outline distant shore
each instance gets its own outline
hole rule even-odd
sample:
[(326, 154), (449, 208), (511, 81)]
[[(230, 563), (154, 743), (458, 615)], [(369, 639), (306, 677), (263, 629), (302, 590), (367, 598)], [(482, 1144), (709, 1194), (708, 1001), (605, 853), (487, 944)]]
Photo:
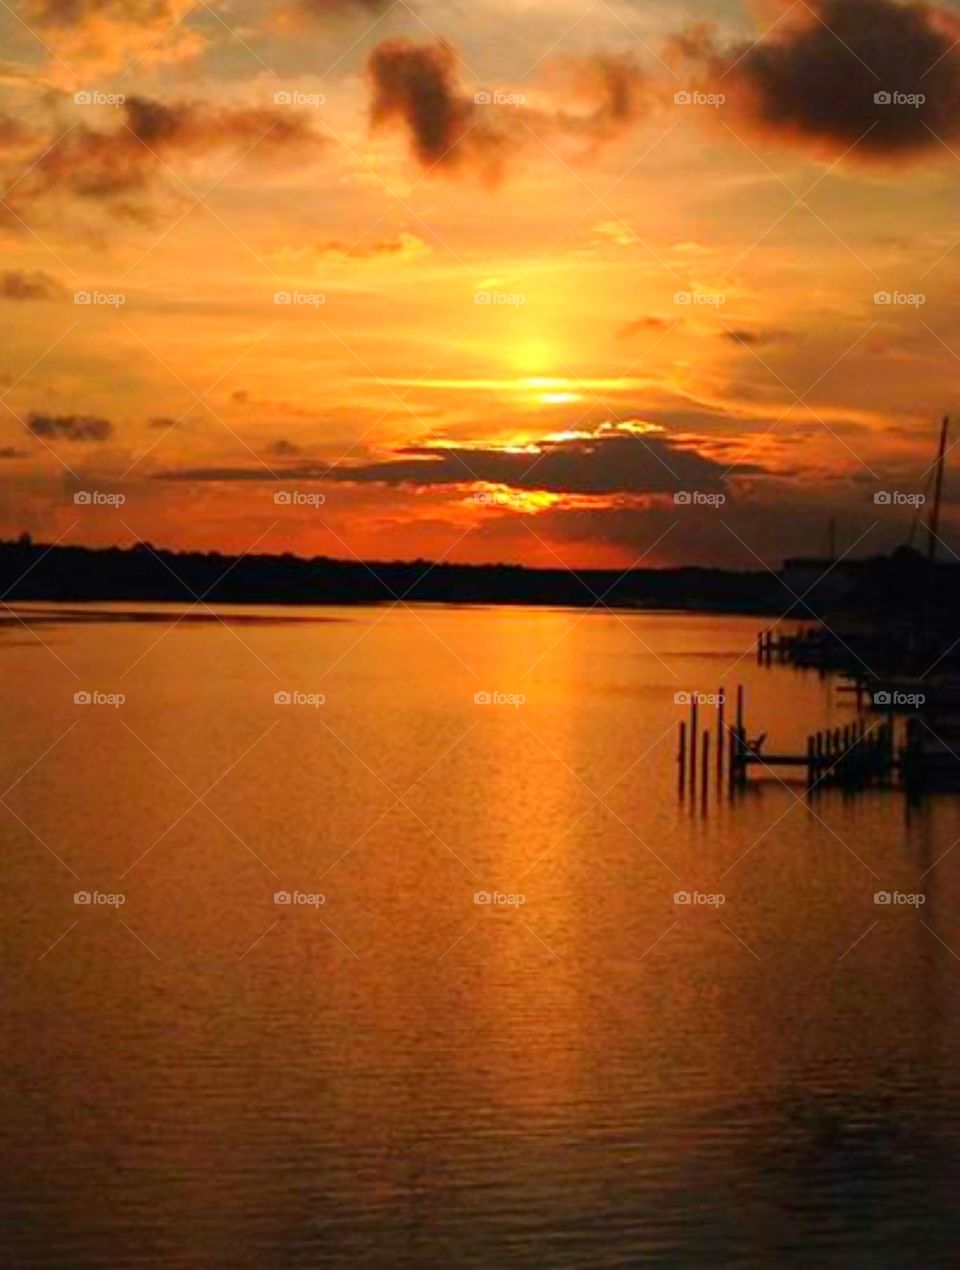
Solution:
[(365, 562), (318, 557), (309, 559), (286, 554), (233, 556), (216, 553), (176, 552), (142, 543), (129, 548), (94, 548), (35, 543), (26, 538), (0, 543), (0, 590), (5, 602), (164, 602), (225, 604), (348, 605), (398, 602), (453, 605), (516, 605), (573, 608), (655, 609), (774, 615), (785, 610), (789, 597), (771, 571), (740, 572), (706, 568), (591, 570), (540, 569), (514, 565), (470, 565), (416, 561)]

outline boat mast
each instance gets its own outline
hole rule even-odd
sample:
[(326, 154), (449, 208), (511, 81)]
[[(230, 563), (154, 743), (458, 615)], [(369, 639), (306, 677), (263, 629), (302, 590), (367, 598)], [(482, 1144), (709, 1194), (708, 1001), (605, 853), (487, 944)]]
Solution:
[(935, 557), (938, 540), (942, 493), (943, 477), (949, 421), (949, 417), (944, 417), (942, 424), (936, 470), (934, 498), (928, 522), (928, 545), (927, 558), (929, 566), (933, 564)]

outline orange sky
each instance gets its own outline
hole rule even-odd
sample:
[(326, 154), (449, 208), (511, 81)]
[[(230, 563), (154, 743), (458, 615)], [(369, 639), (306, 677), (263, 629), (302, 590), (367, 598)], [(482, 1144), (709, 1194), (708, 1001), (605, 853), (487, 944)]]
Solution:
[[(600, 3), (348, 4), (330, 0), (194, 5), (182, 0), (24, 0), (0, 18), (6, 58), (0, 70), (0, 296), (7, 334), (0, 360), (0, 533), (92, 543), (146, 540), (165, 546), (584, 566), (718, 562), (746, 567), (824, 548), (833, 515), (841, 548), (863, 554), (902, 542), (928, 483), (939, 415), (955, 410), (960, 331), (956, 303), (960, 71), (956, 11), (873, 0), (820, 0), (814, 5)], [(960, 547), (949, 505), (945, 551)]]

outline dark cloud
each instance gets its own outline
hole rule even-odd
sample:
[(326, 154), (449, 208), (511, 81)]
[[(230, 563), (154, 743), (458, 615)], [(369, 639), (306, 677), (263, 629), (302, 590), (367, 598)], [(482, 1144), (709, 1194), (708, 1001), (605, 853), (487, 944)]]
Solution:
[[(508, 486), (514, 489), (593, 496), (671, 494), (679, 490), (721, 490), (726, 477), (765, 473), (765, 469), (753, 464), (722, 463), (697, 450), (693, 444), (658, 429), (643, 430), (635, 425), (603, 425), (588, 435), (540, 441), (535, 452), (460, 446), (408, 446), (379, 462), (328, 467), (313, 461), (285, 471), (290, 479), (382, 484), (420, 488), (473, 485), (478, 482)], [(219, 468), (170, 471), (157, 474), (159, 479), (207, 481), (260, 480), (268, 478), (261, 468)]]
[(406, 39), (399, 38), (383, 41), (374, 48), (367, 64), (373, 88), (370, 119), (375, 127), (390, 126), (406, 130), (415, 157), (424, 166), (437, 166), (450, 169), (466, 164), (483, 167), (489, 175), (496, 175), (503, 158), (506, 138), (483, 120), (473, 99), (459, 88), (457, 58), (451, 47), (443, 43), (417, 45)]
[(618, 136), (647, 112), (651, 99), (647, 80), (631, 57), (602, 55), (557, 63), (564, 80), (564, 100), (574, 105), (554, 110), (528, 105), (522, 95), (463, 88), (455, 51), (445, 43), (418, 45), (406, 39), (389, 39), (377, 45), (369, 57), (368, 72), (374, 89), (370, 115), (374, 127), (391, 126), (405, 130), (415, 157), (423, 166), (448, 171), (467, 168), (490, 180), (501, 176), (507, 155), (536, 144), (536, 137), (548, 143), (574, 141), (593, 148)]
[(63, 286), (49, 275), (42, 271), (27, 272), (19, 270), (8, 270), (0, 273), (0, 298), (15, 301), (43, 300), (57, 298), (65, 294)]
[(301, 115), (281, 109), (212, 107), (200, 102), (163, 103), (141, 97), (130, 97), (122, 106), (122, 126), (103, 131), (81, 123), (65, 134), (37, 158), (23, 184), (30, 196), (60, 191), (83, 199), (100, 200), (121, 199), (144, 193), (158, 179), (170, 179), (162, 164), (224, 150), (259, 158), (300, 160), (323, 143)]
[(0, 447), (0, 460), (11, 460), (29, 457), (28, 453), (11, 446)]
[(150, 429), (166, 431), (179, 425), (179, 421), (168, 417), (154, 417), (149, 420), (148, 425)]
[[(858, 142), (853, 158), (902, 158), (941, 147), (938, 137), (948, 141), (960, 135), (960, 48), (953, 47), (960, 36), (960, 18), (942, 6), (893, 0), (811, 0), (792, 7), (757, 41), (721, 48), (701, 25), (673, 41), (673, 49), (699, 69), (706, 89), (725, 93), (729, 107), (741, 120), (775, 137), (836, 156)], [(920, 103), (876, 101), (876, 94), (922, 96)]]
[(752, 330), (745, 328), (729, 328), (721, 332), (721, 338), (729, 342), (749, 347), (757, 347), (775, 344), (781, 344), (789, 342), (792, 338), (789, 332), (778, 330)]
[(270, 456), (280, 458), (288, 458), (300, 456), (303, 452), (297, 445), (282, 438), (273, 442), (267, 446), (266, 453)]
[(102, 442), (110, 438), (113, 433), (113, 427), (108, 419), (96, 416), (68, 415), (46, 415), (35, 413), (29, 416), (29, 426), (32, 433), (39, 437), (66, 440), (76, 442)]

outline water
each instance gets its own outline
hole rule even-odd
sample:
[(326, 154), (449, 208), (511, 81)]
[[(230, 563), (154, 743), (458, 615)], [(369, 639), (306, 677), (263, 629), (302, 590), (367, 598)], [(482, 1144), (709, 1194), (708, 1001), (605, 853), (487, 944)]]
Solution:
[[(122, 621), (110, 606), (85, 606), (83, 615), (7, 624), (0, 633), (2, 832), (2, 954), (6, 985), (0, 1149), (5, 1263), (33, 1267), (288, 1267), (948, 1266), (956, 1215), (960, 849), (960, 803), (943, 796), (911, 811), (897, 794), (825, 792), (812, 802), (771, 776), (732, 805), (713, 794), (706, 812), (676, 799), (676, 691), (746, 685), (749, 732), (768, 731), (767, 749), (799, 748), (808, 730), (851, 720), (845, 700), (814, 674), (754, 665), (755, 620), (674, 615), (412, 609), (249, 611), (244, 622), (174, 621), (181, 610), (137, 610), (160, 621)], [(73, 704), (76, 691), (125, 694), (122, 706)], [(124, 895), (123, 906), (74, 904), (76, 890)], [(874, 904), (877, 890), (924, 895), (923, 906)], [(325, 695), (323, 706), (274, 704), (276, 691)], [(679, 890), (724, 896), (723, 906), (675, 904)], [(474, 704), (479, 691), (526, 696), (524, 704)], [(475, 904), (478, 890), (524, 897), (523, 904)], [(324, 903), (275, 905), (274, 892), (297, 890)]]

